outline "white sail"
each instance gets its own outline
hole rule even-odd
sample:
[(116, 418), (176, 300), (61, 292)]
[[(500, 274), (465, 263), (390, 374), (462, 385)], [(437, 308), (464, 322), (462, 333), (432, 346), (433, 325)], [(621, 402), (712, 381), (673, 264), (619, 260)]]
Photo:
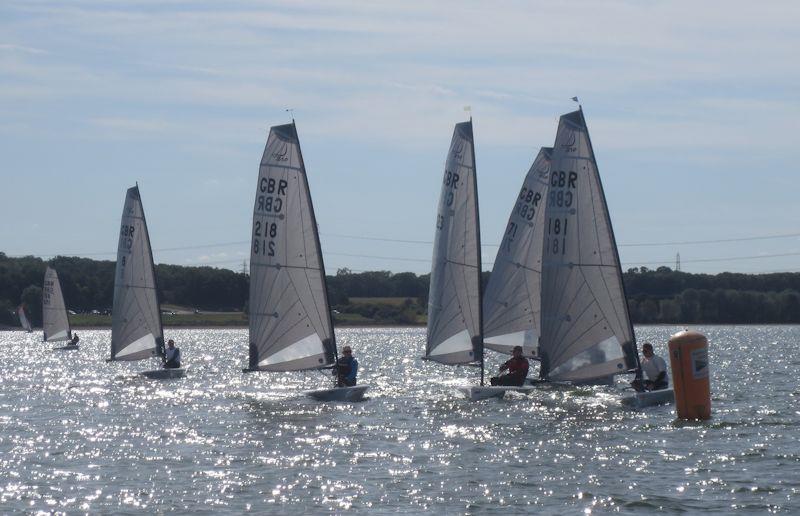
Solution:
[(32, 327), (28, 319), (24, 309), (24, 305), (20, 305), (17, 310), (18, 317), (20, 321), (21, 327), (27, 332), (32, 332)]
[(48, 266), (45, 273), (42, 295), (43, 303), (43, 319), (44, 341), (48, 342), (69, 340), (72, 336), (67, 313), (59, 279), (56, 271)]
[(121, 221), (115, 276), (112, 323), (111, 360), (139, 360), (161, 354), (163, 349), (163, 332), (151, 246), (138, 185), (128, 189)]
[(515, 346), (522, 346), (524, 356), (536, 357), (541, 326), (540, 322), (541, 300), (541, 272), (544, 214), (549, 181), (550, 162), (552, 149), (542, 147), (526, 176), (510, 216), (483, 299), (484, 327), (484, 344), (486, 348), (509, 354)]
[(472, 121), (456, 124), (446, 163), (437, 216), (429, 295), (426, 358), (448, 364), (462, 364), (481, 360), (483, 355), (480, 271), (481, 267), (477, 188)]
[(542, 334), (540, 340), (540, 354), (542, 362), (542, 376), (554, 380), (586, 380), (628, 371), (636, 367), (634, 336), (624, 293), (619, 259), (605, 198), (583, 113), (579, 110), (562, 116), (559, 123), (551, 164), (549, 190), (545, 212), (542, 282)]
[(249, 369), (256, 370), (289, 371), (323, 367), (334, 363), (335, 343), (325, 281), (325, 275), (315, 217), (296, 129), (293, 123), (271, 128), (260, 166), (254, 206), (250, 268), (249, 326)]

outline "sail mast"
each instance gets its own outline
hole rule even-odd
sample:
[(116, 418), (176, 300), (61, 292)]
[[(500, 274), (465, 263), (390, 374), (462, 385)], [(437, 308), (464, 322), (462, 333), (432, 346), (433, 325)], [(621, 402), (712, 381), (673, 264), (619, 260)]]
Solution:
[(475, 223), (477, 255), (478, 295), (478, 328), (477, 343), (479, 347), (478, 351), (480, 359), (480, 386), (484, 385), (485, 368), (483, 336), (484, 332), (483, 307), (482, 261), (480, 229), (479, 204), (477, 181), (477, 172), (476, 155), (474, 145), (474, 136), (472, 118), (471, 115), (469, 121), (470, 125), (472, 158), (473, 162), (473, 174), (472, 176), (475, 202)]

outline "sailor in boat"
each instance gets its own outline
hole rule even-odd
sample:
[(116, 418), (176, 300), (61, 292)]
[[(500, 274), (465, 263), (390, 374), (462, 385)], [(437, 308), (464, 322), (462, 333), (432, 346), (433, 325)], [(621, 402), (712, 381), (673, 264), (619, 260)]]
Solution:
[(164, 368), (181, 368), (181, 353), (179, 348), (175, 347), (174, 340), (170, 339), (168, 342), (168, 346), (165, 352), (165, 359)]
[(523, 355), (523, 350), (521, 346), (515, 346), (512, 351), (512, 358), (501, 365), (499, 369), (501, 373), (504, 371), (508, 371), (507, 373), (491, 378), (490, 382), (492, 386), (523, 386), (529, 370), (529, 362)]
[(666, 362), (663, 358), (655, 354), (651, 343), (645, 342), (642, 347), (642, 352), (644, 357), (641, 361), (641, 368), (647, 378), (646, 380), (637, 379), (632, 382), (634, 389), (640, 392), (667, 389), (669, 384)]
[(80, 340), (77, 333), (74, 333), (68, 345), (73, 346), (77, 346)]
[(333, 374), (337, 376), (337, 387), (344, 387), (355, 386), (358, 367), (358, 362), (352, 355), (352, 350), (350, 346), (344, 346), (342, 350), (343, 356), (339, 357), (337, 364), (333, 367)]

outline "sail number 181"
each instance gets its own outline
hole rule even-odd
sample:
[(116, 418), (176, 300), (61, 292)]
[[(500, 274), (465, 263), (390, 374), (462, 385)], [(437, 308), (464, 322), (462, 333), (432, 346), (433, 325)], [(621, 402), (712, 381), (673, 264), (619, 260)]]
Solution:
[(548, 219), (546, 244), (546, 252), (553, 254), (565, 254), (566, 250), (566, 239), (568, 223), (568, 218), (551, 218)]

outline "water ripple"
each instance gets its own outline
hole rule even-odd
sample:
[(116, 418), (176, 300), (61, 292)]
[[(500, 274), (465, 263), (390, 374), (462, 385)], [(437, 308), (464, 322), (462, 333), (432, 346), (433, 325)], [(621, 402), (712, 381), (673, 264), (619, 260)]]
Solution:
[[(337, 512), (348, 510), (477, 513), (536, 512), (546, 514), (605, 512), (800, 512), (800, 450), (796, 437), (799, 423), (800, 328), (784, 326), (699, 327), (710, 339), (714, 419), (703, 423), (676, 422), (672, 406), (632, 412), (619, 404), (625, 385), (621, 378), (615, 386), (580, 388), (544, 387), (528, 395), (511, 393), (503, 399), (471, 403), (460, 397), (456, 388), (477, 382), (476, 369), (448, 367), (420, 360), (425, 345), (423, 328), (338, 329), (339, 343), (353, 346), (362, 366), (361, 382), (372, 384), (367, 402), (352, 404), (321, 404), (299, 395), (300, 391), (330, 384), (330, 375), (317, 372), (244, 374), (247, 334), (244, 330), (168, 330), (168, 338), (176, 338), (191, 368), (186, 379), (162, 382), (143, 379), (137, 372), (155, 364), (107, 363), (109, 331), (82, 331), (80, 352), (54, 352), (35, 334), (0, 332), (4, 352), (0, 364), (0, 504), (3, 512), (115, 512), (124, 513), (180, 511), (223, 512)], [(650, 340), (663, 355), (665, 341), (678, 327), (637, 327), (639, 341)], [(491, 353), (486, 366), (493, 371), (502, 359)]]

